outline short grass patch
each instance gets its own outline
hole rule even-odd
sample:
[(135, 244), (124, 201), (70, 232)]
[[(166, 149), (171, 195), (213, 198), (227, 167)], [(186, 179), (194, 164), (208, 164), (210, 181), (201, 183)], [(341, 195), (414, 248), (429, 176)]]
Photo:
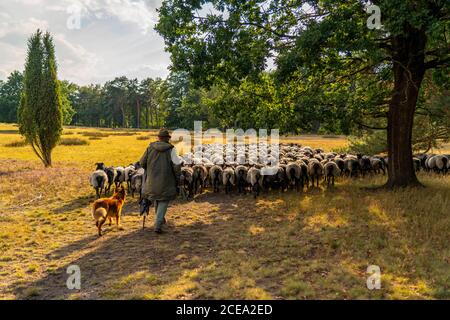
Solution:
[[(108, 165), (124, 165), (138, 160), (150, 141), (131, 136), (110, 135), (82, 146), (56, 146), (54, 153), (54, 167), (45, 169), (29, 148), (10, 148), (0, 145), (0, 299), (321, 299), (450, 299), (450, 251), (448, 247), (450, 240), (450, 177), (419, 172), (419, 179), (427, 188), (371, 192), (361, 187), (382, 185), (386, 180), (385, 176), (338, 180), (335, 188), (328, 190), (322, 185), (304, 192), (264, 193), (256, 200), (250, 196), (215, 194), (208, 191), (189, 202), (178, 200), (171, 203), (167, 217), (167, 233), (160, 236), (152, 232), (152, 215), (144, 230), (136, 199), (128, 197), (123, 212), (123, 231), (106, 225), (104, 237), (98, 238), (91, 214), (91, 204), (96, 198), (87, 180), (96, 162), (104, 162)], [(290, 139), (313, 147), (343, 145), (345, 138), (299, 137)], [(66, 290), (67, 270), (68, 265), (79, 265), (82, 275), (81, 290)], [(378, 265), (381, 270), (381, 290), (369, 290), (366, 285), (368, 265)], [(19, 134), (1, 133), (14, 128), (9, 125), (0, 125), (0, 137), (4, 144), (19, 140)], [(76, 131), (73, 138), (83, 138), (77, 133), (96, 129), (69, 128)], [(143, 130), (142, 136), (150, 134)]]

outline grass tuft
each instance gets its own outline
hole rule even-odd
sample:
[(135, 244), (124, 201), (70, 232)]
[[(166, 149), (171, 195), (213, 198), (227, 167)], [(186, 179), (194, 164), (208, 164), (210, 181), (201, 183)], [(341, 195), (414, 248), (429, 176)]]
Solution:
[(17, 140), (19, 141), (15, 141), (8, 143), (7, 143), (3, 146), (10, 148), (15, 148), (24, 147), (28, 145), (28, 143), (24, 140)]
[(62, 138), (59, 144), (65, 146), (77, 146), (88, 145), (89, 143), (88, 141), (78, 138)]

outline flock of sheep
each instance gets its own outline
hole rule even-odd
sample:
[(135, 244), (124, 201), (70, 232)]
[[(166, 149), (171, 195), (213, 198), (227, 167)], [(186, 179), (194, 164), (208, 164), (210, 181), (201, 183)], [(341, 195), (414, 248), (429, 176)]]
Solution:
[[(289, 189), (300, 191), (307, 187), (316, 185), (318, 187), (321, 180), (329, 187), (335, 183), (335, 179), (342, 176), (353, 177), (375, 174), (386, 173), (388, 162), (386, 157), (376, 155), (372, 156), (345, 154), (338, 154), (295, 144), (272, 144), (254, 144), (239, 145), (229, 144), (212, 144), (195, 146), (193, 151), (180, 157), (182, 167), (180, 187), (183, 195), (190, 198), (209, 187), (216, 193), (223, 189), (227, 194), (235, 190), (239, 193), (251, 192), (256, 197), (263, 191), (276, 190), (285, 191)], [(124, 167), (107, 167), (102, 163), (97, 163), (96, 171), (90, 177), (91, 185), (95, 188), (98, 198), (103, 192), (108, 193), (112, 186), (126, 183), (130, 192), (140, 194), (145, 172), (138, 163)], [(450, 155), (439, 155), (419, 154), (412, 159), (416, 171), (423, 170), (446, 174), (450, 168)]]

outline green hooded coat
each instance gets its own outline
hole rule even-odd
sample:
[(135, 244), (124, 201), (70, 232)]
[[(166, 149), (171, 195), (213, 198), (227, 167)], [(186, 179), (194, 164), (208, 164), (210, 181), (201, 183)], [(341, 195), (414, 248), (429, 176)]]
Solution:
[(162, 201), (175, 199), (177, 194), (176, 188), (181, 174), (181, 167), (172, 162), (171, 154), (174, 147), (172, 144), (162, 141), (158, 141), (150, 144), (140, 161), (141, 166), (145, 169), (145, 177), (143, 185), (142, 194), (143, 197), (153, 201), (157, 200)]

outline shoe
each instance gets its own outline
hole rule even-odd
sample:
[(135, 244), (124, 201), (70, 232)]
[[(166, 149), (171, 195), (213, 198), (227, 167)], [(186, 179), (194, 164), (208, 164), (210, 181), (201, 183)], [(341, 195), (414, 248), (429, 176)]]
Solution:
[(155, 229), (155, 231), (154, 229), (155, 233), (159, 234), (163, 234), (164, 233), (162, 229), (158, 228), (160, 229)]

